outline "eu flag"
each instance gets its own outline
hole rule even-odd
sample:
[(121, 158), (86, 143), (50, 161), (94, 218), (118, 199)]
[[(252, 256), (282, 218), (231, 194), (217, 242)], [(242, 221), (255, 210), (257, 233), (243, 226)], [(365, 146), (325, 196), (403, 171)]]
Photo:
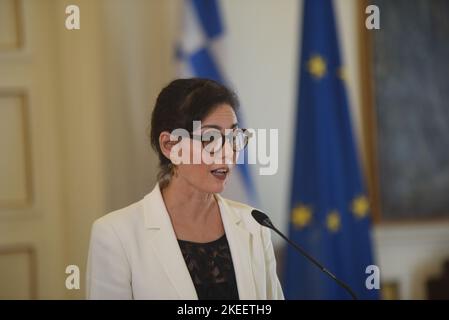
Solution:
[[(351, 286), (360, 299), (378, 299), (377, 289), (368, 290), (365, 284), (367, 277), (366, 268), (373, 263), (370, 236), (370, 223), (368, 202), (364, 189), (352, 132), (343, 69), (340, 56), (332, 0), (305, 0), (299, 86), (298, 109), (296, 123), (296, 129), (289, 233), (292, 240), (299, 244), (338, 277)], [(348, 293), (341, 288), (307, 260), (289, 247), (286, 253), (284, 276), (284, 291), (287, 299), (351, 299)]]

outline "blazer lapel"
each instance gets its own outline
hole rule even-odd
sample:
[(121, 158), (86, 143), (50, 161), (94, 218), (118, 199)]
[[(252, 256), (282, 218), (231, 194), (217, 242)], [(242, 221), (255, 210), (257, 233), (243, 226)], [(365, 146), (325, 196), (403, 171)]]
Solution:
[[(156, 254), (156, 258), (161, 262), (167, 275), (178, 294), (180, 299), (189, 300), (198, 299), (197, 293), (178, 244), (169, 215), (165, 206), (158, 183), (153, 191), (144, 197), (144, 219), (148, 234), (149, 242), (152, 246)], [(251, 252), (250, 247), (252, 239), (252, 234), (245, 228), (241, 224), (241, 216), (231, 208), (222, 197), (217, 194), (215, 196), (219, 205), (220, 211), (233, 262), (239, 295), (240, 300), (253, 300), (257, 298), (252, 267), (251, 266)]]
[(252, 234), (245, 228), (241, 224), (241, 218), (226, 202), (220, 195), (215, 195), (218, 202), (223, 223), (230, 249), (234, 267), (240, 300), (253, 300), (257, 299), (256, 290), (254, 280), (253, 271), (251, 265), (251, 252), (250, 247), (252, 239)]
[(144, 203), (145, 226), (148, 230), (149, 242), (152, 246), (156, 254), (156, 258), (161, 262), (167, 275), (178, 294), (180, 299), (187, 300), (191, 300), (198, 299), (197, 293), (186, 265), (181, 251), (178, 244), (175, 233), (172, 226), (169, 215), (166, 209), (158, 184), (157, 184), (153, 191), (144, 198)]

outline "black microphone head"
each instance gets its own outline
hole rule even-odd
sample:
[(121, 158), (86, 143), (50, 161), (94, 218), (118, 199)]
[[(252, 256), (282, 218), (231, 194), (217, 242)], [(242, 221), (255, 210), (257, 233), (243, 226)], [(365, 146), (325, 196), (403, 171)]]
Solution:
[(264, 213), (258, 210), (254, 209), (251, 213), (254, 219), (260, 224), (269, 228), (274, 229), (274, 227), (269, 217)]

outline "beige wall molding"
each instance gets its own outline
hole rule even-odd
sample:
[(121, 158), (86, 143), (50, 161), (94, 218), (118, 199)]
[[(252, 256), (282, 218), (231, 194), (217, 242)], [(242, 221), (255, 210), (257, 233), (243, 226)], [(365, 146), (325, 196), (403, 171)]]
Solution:
[(37, 289), (37, 257), (36, 252), (33, 246), (28, 244), (15, 244), (13, 245), (4, 245), (0, 246), (0, 269), (3, 271), (0, 275), (2, 286), (0, 286), (0, 299), (37, 299), (38, 294)]
[(24, 30), (23, 24), (22, 13), (22, 1), (18, 0), (0, 0), (0, 51), (6, 51), (17, 50), (22, 48), (24, 40), (23, 30)]
[(0, 180), (0, 209), (11, 209), (28, 207), (32, 204), (33, 198), (33, 186), (31, 152), (31, 139), (29, 129), (30, 120), (29, 117), (29, 102), (27, 90), (19, 88), (0, 88), (0, 123), (2, 123), (0, 142), (4, 159), (0, 163), (0, 171), (2, 178), (8, 178)]

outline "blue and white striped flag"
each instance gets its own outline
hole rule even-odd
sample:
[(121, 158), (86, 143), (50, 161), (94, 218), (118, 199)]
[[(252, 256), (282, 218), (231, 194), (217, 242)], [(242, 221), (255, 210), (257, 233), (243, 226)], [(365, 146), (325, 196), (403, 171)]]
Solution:
[[(176, 55), (178, 62), (179, 71), (179, 76), (183, 78), (197, 77), (208, 78), (223, 84), (229, 86), (229, 79), (225, 72), (226, 60), (225, 32), (223, 23), (221, 17), (220, 9), (218, 0), (185, 0), (183, 3), (182, 25), (180, 38), (176, 48)], [(248, 163), (238, 164), (236, 169), (230, 179), (223, 194), (227, 198), (256, 206), (258, 201), (256, 191), (249, 170)], [(243, 122), (241, 113), (237, 115), (241, 127)], [(241, 156), (245, 156), (242, 152)]]

